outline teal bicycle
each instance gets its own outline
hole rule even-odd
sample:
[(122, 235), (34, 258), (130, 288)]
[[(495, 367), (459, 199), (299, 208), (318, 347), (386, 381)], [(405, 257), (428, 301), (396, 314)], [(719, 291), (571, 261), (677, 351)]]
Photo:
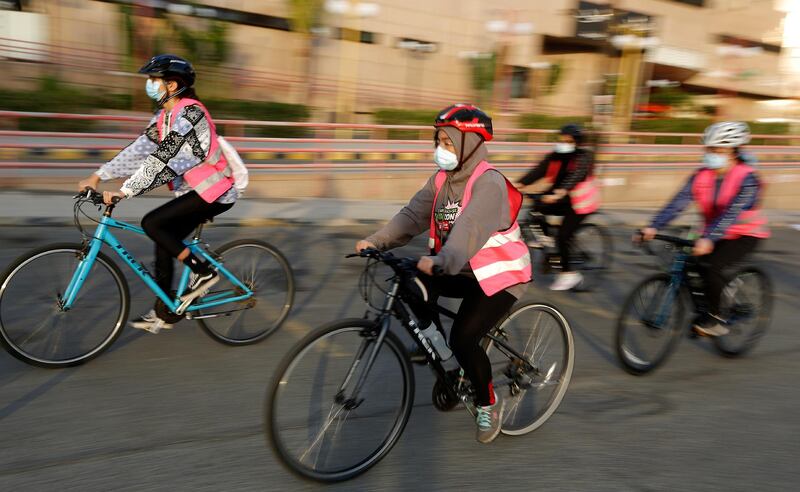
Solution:
[[(0, 278), (0, 343), (13, 356), (27, 363), (41, 367), (58, 368), (78, 365), (87, 362), (107, 349), (120, 335), (128, 317), (130, 306), (130, 293), (123, 271), (100, 249), (106, 244), (154, 294), (173, 320), (193, 319), (215, 340), (230, 345), (245, 345), (263, 340), (280, 327), (288, 315), (294, 301), (295, 283), (290, 264), (278, 249), (260, 240), (235, 240), (212, 252), (202, 238), (203, 223), (185, 244), (196, 255), (203, 258), (216, 268), (221, 278), (212, 290), (196, 300), (182, 312), (180, 297), (189, 289), (192, 271), (184, 267), (175, 293), (164, 292), (144, 265), (137, 261), (111, 231), (117, 229), (144, 235), (143, 229), (111, 217), (116, 204), (106, 205), (99, 221), (84, 212), (83, 207), (90, 204), (102, 209), (103, 199), (101, 193), (88, 189), (75, 197), (73, 212), (75, 223), (83, 238), (82, 243), (57, 243), (33, 250), (14, 261)], [(82, 215), (98, 224), (93, 234), (87, 234), (80, 221)]]

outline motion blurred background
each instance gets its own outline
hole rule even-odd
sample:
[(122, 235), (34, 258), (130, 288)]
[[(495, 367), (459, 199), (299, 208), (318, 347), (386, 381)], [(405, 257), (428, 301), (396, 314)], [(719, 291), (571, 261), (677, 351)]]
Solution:
[[(156, 53), (174, 53), (192, 60), (198, 73), (197, 91), (224, 136), (238, 149), (251, 171), (246, 198), (217, 220), (205, 236), (214, 247), (240, 237), (266, 239), (287, 254), (298, 281), (296, 304), (285, 326), (261, 345), (221, 348), (188, 322), (155, 336), (127, 328), (111, 350), (85, 366), (56, 372), (29, 367), (0, 350), (0, 490), (320, 490), (284, 471), (263, 442), (264, 393), (283, 354), (321, 322), (363, 314), (356, 283), (363, 264), (342, 256), (400, 208), (433, 172), (432, 120), (440, 109), (456, 102), (476, 102), (495, 118), (496, 139), (489, 144), (491, 162), (513, 179), (551, 152), (556, 128), (577, 120), (591, 129), (604, 205), (594, 219), (614, 235), (614, 267), (600, 288), (582, 294), (548, 292), (549, 279), (538, 273), (526, 299), (554, 303), (567, 314), (575, 334), (577, 362), (569, 392), (554, 418), (534, 434), (481, 446), (474, 442), (474, 423), (465, 412), (440, 413), (430, 405), (431, 375), (419, 368), (415, 411), (400, 443), (386, 459), (363, 477), (325, 490), (464, 490), (479, 484), (499, 490), (797, 490), (800, 445), (797, 320), (800, 267), (795, 249), (800, 221), (800, 99), (800, 0), (197, 0), (0, 0), (0, 270), (34, 247), (57, 241), (77, 241), (71, 206), (77, 183), (141, 133), (154, 110), (137, 69)], [(634, 285), (662, 266), (629, 245), (630, 234), (673, 194), (702, 160), (701, 132), (710, 122), (723, 119), (747, 120), (756, 136), (746, 150), (757, 158), (774, 235), (752, 259), (774, 279), (775, 305), (771, 329), (751, 356), (735, 360), (721, 359), (702, 341), (684, 342), (665, 368), (643, 379), (624, 374), (614, 356), (614, 334), (620, 306)], [(137, 221), (169, 196), (165, 189), (117, 206), (114, 216)], [(134, 316), (152, 307), (152, 294), (130, 275)], [(153, 243), (126, 233), (125, 245), (147, 264)], [(423, 254), (423, 240), (403, 252)]]
[[(51, 189), (88, 171), (109, 158), (142, 128), (153, 107), (135, 70), (155, 53), (170, 52), (190, 58), (198, 72), (198, 91), (225, 135), (232, 138), (256, 172), (252, 196), (399, 199), (407, 197), (430, 170), (430, 124), (438, 109), (457, 101), (475, 102), (493, 115), (499, 134), (492, 160), (513, 176), (547, 153), (551, 131), (566, 122), (579, 121), (594, 129), (606, 202), (626, 206), (652, 206), (663, 201), (701, 157), (698, 135), (710, 122), (724, 118), (748, 121), (757, 136), (752, 149), (771, 183), (768, 207), (790, 208), (797, 205), (786, 185), (798, 180), (795, 130), (800, 119), (800, 2), (792, 0), (653, 0), (594, 2), (580, 0), (528, 1), (518, 0), (478, 1), (240, 0), (192, 2), (174, 1), (2, 0), (0, 10), (0, 187)], [(267, 175), (281, 186), (266, 186), (259, 181)]]

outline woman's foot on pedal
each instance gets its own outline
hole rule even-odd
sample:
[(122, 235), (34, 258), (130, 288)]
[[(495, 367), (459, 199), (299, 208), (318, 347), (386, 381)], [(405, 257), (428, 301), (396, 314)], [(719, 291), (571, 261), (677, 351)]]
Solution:
[(136, 329), (144, 330), (157, 335), (161, 329), (171, 329), (174, 325), (159, 318), (154, 310), (151, 309), (149, 312), (134, 320), (129, 322), (130, 326)]
[(482, 443), (487, 444), (493, 441), (500, 434), (504, 408), (504, 403), (495, 392), (494, 395), (494, 404), (489, 406), (476, 406), (477, 440)]
[(704, 336), (714, 337), (727, 335), (730, 331), (727, 326), (724, 325), (724, 320), (717, 316), (710, 314), (702, 314), (693, 322), (693, 330), (698, 334)]
[(181, 303), (176, 312), (180, 313), (184, 313), (186, 308), (196, 299), (206, 294), (211, 287), (219, 281), (219, 277), (216, 271), (210, 269), (209, 272), (197, 275), (197, 276), (189, 291), (180, 297)]
[(550, 290), (557, 291), (563, 291), (570, 290), (580, 285), (583, 280), (583, 275), (579, 272), (563, 272), (558, 274), (556, 279), (550, 287)]

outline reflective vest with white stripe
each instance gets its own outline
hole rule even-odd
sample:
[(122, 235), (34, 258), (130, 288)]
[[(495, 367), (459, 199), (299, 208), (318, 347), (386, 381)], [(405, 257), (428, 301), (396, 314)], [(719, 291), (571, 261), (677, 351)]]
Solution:
[[(187, 98), (181, 98), (170, 112), (169, 124), (165, 125), (167, 110), (162, 110), (158, 118), (157, 125), (160, 142), (167, 135), (177, 115), (187, 106), (196, 105), (203, 111), (209, 127), (210, 135), (210, 147), (206, 160), (184, 173), (182, 177), (195, 192), (208, 203), (212, 203), (229, 190), (233, 185), (233, 180), (225, 158), (219, 146), (215, 125), (204, 105), (195, 99)], [(172, 182), (169, 189), (173, 189)]]
[[(516, 284), (530, 282), (532, 277), (531, 262), (528, 247), (522, 239), (519, 225), (516, 220), (522, 203), (522, 194), (504, 177), (508, 193), (511, 226), (506, 230), (493, 233), (485, 244), (469, 261), (470, 266), (484, 293), (489, 297)], [(435, 220), (434, 216), (439, 193), (446, 179), (446, 171), (439, 171), (434, 179), (436, 188), (431, 215), (429, 246), (434, 253), (438, 253), (443, 245), (439, 238), (440, 224)], [(461, 210), (466, 209), (470, 200), (474, 183), (484, 172), (495, 169), (487, 161), (482, 161), (473, 172), (467, 182), (461, 204)]]
[[(706, 229), (717, 218), (719, 214), (724, 212), (740, 191), (744, 179), (755, 170), (745, 163), (739, 163), (729, 170), (723, 179), (716, 201), (714, 199), (717, 174), (713, 169), (702, 169), (695, 176), (692, 187), (692, 194), (704, 219)], [(734, 223), (727, 228), (723, 237), (725, 239), (735, 239), (742, 236), (748, 236), (767, 239), (770, 235), (766, 217), (761, 210), (757, 200), (752, 209), (741, 212)]]
[[(586, 215), (597, 211), (600, 205), (600, 192), (593, 175), (588, 175), (585, 180), (579, 183), (569, 192), (570, 196), (570, 200), (574, 211), (579, 215)], [(545, 177), (550, 183), (554, 183), (562, 165), (562, 161), (553, 158), (548, 164), (548, 168)], [(567, 164), (570, 166), (574, 165), (574, 161)]]

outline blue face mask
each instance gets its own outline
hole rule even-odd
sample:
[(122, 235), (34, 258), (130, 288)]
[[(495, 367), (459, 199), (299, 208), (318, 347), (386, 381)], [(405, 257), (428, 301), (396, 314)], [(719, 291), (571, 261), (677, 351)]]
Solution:
[(708, 152), (704, 154), (704, 163), (708, 168), (713, 169), (719, 169), (724, 167), (728, 162), (728, 156), (723, 154), (718, 154)]
[(149, 78), (146, 82), (146, 87), (145, 87), (148, 97), (156, 101), (161, 100), (165, 96), (166, 92), (161, 90), (162, 84), (158, 81)]
[(455, 154), (438, 145), (434, 153), (434, 161), (439, 168), (446, 171), (451, 171), (458, 166), (458, 158)]

